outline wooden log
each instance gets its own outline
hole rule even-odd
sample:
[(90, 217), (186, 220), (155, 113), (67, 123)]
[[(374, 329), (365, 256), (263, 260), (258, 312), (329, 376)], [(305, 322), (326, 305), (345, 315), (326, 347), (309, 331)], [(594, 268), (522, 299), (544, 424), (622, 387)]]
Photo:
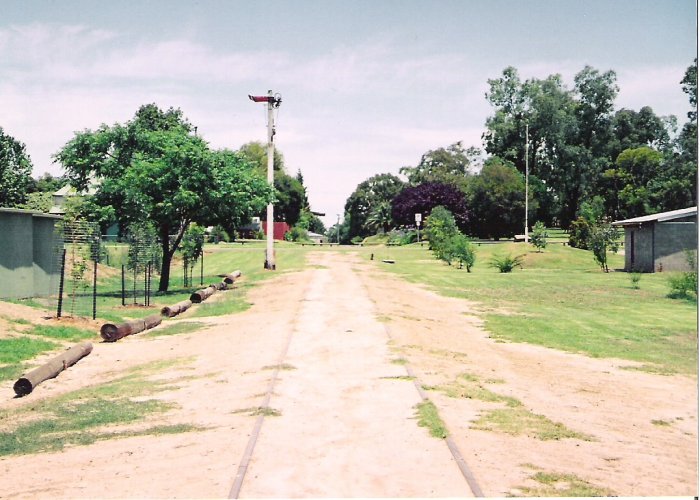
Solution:
[(227, 284), (233, 284), (237, 278), (239, 278), (242, 274), (240, 270), (236, 270), (229, 274), (224, 276), (224, 282)]
[(40, 367), (33, 370), (17, 380), (14, 385), (14, 390), (18, 396), (24, 396), (31, 393), (35, 387), (45, 380), (56, 377), (58, 374), (74, 364), (81, 359), (91, 353), (93, 347), (91, 343), (85, 342), (73, 346), (59, 355), (53, 358), (45, 364)]
[(103, 325), (100, 330), (101, 337), (108, 342), (114, 342), (126, 336), (138, 333), (156, 326), (162, 321), (160, 314), (155, 314), (142, 319), (133, 320), (117, 325), (108, 323)]
[(382, 260), (383, 263), (392, 264), (396, 263), (395, 262), (395, 260), (387, 259)]
[(161, 315), (168, 317), (173, 317), (178, 315), (184, 312), (191, 307), (193, 301), (187, 300), (176, 303), (171, 306), (166, 306), (161, 309)]
[(216, 291), (219, 291), (226, 290), (228, 286), (226, 282), (224, 281), (210, 285), (216, 289)]
[(197, 291), (192, 294), (190, 298), (190, 301), (196, 304), (201, 303), (212, 295), (216, 291), (216, 287), (210, 286), (205, 288)]

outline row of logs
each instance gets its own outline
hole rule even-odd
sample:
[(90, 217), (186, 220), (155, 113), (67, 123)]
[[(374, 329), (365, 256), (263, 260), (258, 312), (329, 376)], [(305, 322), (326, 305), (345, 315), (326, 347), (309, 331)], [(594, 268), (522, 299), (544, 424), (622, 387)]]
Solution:
[[(172, 306), (163, 307), (160, 314), (155, 314), (145, 318), (128, 321), (118, 325), (110, 323), (103, 324), (100, 330), (100, 336), (107, 342), (114, 342), (124, 337), (147, 330), (159, 325), (162, 321), (161, 315), (170, 318), (182, 313), (191, 307), (192, 303), (200, 303), (217, 291), (224, 290), (241, 276), (241, 271), (237, 270), (231, 273), (219, 276), (224, 278), (222, 282), (215, 284), (193, 293), (189, 300), (182, 301)], [(27, 373), (16, 381), (13, 388), (18, 397), (30, 394), (37, 385), (46, 380), (54, 377), (92, 352), (92, 343), (81, 343), (73, 346), (41, 366)]]

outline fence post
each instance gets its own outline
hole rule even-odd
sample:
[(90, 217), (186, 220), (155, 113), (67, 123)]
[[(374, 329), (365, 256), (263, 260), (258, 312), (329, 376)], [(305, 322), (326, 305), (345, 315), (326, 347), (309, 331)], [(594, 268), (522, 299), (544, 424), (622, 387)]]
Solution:
[(64, 248), (62, 253), (61, 262), (61, 266), (59, 286), (59, 292), (57, 310), (57, 317), (60, 318), (62, 313), (63, 294), (64, 286), (65, 267), (66, 255), (66, 249)]
[(97, 295), (97, 274), (99, 258), (99, 255), (96, 255), (94, 259), (93, 283), (93, 308), (92, 319), (95, 320), (96, 318), (96, 313), (97, 305), (96, 307), (97, 299), (96, 301)]
[(125, 306), (125, 265), (122, 265), (122, 306)]
[(201, 261), (200, 264), (200, 286), (204, 285), (203, 284), (203, 266), (204, 254), (203, 249), (200, 256)]

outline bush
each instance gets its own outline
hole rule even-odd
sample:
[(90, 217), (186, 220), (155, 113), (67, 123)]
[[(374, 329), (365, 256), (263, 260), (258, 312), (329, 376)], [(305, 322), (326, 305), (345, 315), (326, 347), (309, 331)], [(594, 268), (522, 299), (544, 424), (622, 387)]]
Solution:
[(630, 280), (634, 289), (638, 289), (640, 288), (639, 283), (641, 279), (642, 275), (642, 273), (638, 271), (634, 270), (629, 273)]
[(433, 208), (430, 214), (426, 219), (426, 228), (424, 233), (428, 240), (430, 248), (438, 259), (451, 263), (451, 257), (447, 254), (450, 239), (458, 233), (456, 222), (451, 212), (442, 206), (438, 206)]
[(607, 264), (607, 251), (610, 250), (616, 253), (619, 248), (619, 240), (621, 236), (620, 231), (608, 221), (602, 220), (590, 227), (590, 234), (588, 242), (588, 246), (592, 250), (596, 261), (605, 272), (609, 272)]
[(686, 259), (690, 267), (691, 271), (681, 273), (673, 275), (669, 278), (669, 284), (671, 288), (669, 295), (670, 298), (697, 298), (698, 290), (698, 281), (697, 260), (695, 252), (691, 251), (686, 251)]
[(475, 262), (475, 250), (469, 239), (463, 233), (458, 233), (451, 238), (448, 252), (450, 256), (459, 262), (460, 268), (465, 267), (469, 273)]
[(511, 272), (516, 267), (522, 267), (522, 261), (523, 257), (522, 255), (514, 257), (510, 255), (506, 256), (494, 256), (489, 262), (489, 266), (498, 269), (502, 273), (507, 273)]
[(388, 239), (387, 243), (393, 245), (406, 245), (415, 242), (417, 237), (416, 235), (416, 231), (412, 230), (402, 229), (396, 229), (388, 233)]
[(530, 237), (530, 241), (532, 245), (538, 249), (538, 252), (540, 252), (546, 247), (547, 243), (546, 239), (548, 236), (544, 224), (539, 221), (533, 226), (533, 231)]
[(293, 226), (284, 236), (284, 240), (294, 242), (310, 241), (307, 230), (303, 228), (298, 226)]
[(589, 250), (589, 243), (591, 232), (591, 225), (587, 220), (582, 217), (580, 217), (571, 223), (569, 234), (569, 246), (580, 249)]

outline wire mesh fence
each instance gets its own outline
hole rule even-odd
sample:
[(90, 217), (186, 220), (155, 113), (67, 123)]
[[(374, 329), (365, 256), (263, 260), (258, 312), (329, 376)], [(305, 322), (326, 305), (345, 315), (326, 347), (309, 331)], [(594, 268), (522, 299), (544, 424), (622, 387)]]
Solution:
[(159, 244), (153, 234), (137, 230), (129, 233), (123, 242), (103, 242), (98, 224), (82, 220), (63, 220), (56, 224), (53, 238), (52, 269), (48, 291), (33, 300), (52, 311), (58, 317), (95, 317), (100, 307), (120, 299), (123, 306), (150, 306), (154, 282), (157, 278), (161, 256)]

